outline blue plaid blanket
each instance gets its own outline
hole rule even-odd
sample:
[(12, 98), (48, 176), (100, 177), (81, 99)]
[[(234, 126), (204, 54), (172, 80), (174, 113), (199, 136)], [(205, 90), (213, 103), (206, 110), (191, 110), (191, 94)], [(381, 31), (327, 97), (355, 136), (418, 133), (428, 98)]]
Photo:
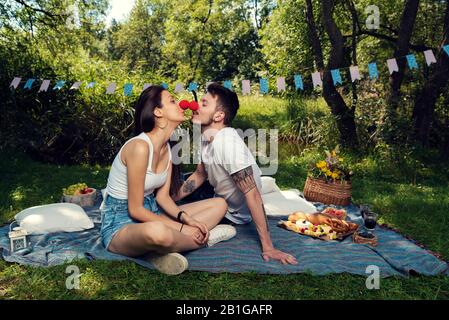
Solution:
[[(295, 255), (299, 263), (295, 265), (283, 265), (275, 261), (266, 262), (262, 259), (258, 237), (254, 224), (237, 226), (237, 236), (229, 241), (219, 243), (212, 247), (184, 253), (189, 262), (189, 270), (196, 271), (241, 273), (242, 272), (252, 272), (272, 274), (287, 274), (308, 272), (317, 275), (324, 275), (334, 273), (348, 273), (367, 276), (367, 266), (378, 266), (381, 277), (398, 276), (407, 276), (414, 273), (428, 275), (449, 274), (448, 264), (417, 244), (388, 228), (377, 227), (378, 247), (352, 243), (351, 236), (342, 241), (334, 241), (328, 242), (297, 234), (278, 227), (276, 222), (287, 217), (269, 217), (269, 224), (274, 245), (279, 249)], [(0, 248), (4, 260), (26, 265), (43, 266), (51, 266), (65, 263), (75, 259), (131, 260), (147, 268), (153, 268), (151, 264), (142, 258), (130, 258), (108, 252), (102, 245), (99, 232), (101, 222), (99, 207), (101, 200), (101, 195), (95, 206), (84, 209), (96, 226), (92, 229), (80, 232), (58, 233), (30, 236), (31, 252), (23, 254), (11, 253), (9, 249), (8, 225), (0, 227)], [(345, 208), (351, 221), (361, 224), (362, 220), (358, 206), (351, 205)], [(316, 204), (319, 210), (324, 207), (320, 204)]]

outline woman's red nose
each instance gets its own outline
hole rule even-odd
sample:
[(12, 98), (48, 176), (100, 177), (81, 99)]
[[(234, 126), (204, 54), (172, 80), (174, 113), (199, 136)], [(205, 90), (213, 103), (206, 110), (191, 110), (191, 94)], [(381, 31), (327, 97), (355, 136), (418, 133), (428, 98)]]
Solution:
[(179, 102), (179, 106), (183, 109), (185, 110), (190, 107), (190, 103), (186, 100), (183, 100)]

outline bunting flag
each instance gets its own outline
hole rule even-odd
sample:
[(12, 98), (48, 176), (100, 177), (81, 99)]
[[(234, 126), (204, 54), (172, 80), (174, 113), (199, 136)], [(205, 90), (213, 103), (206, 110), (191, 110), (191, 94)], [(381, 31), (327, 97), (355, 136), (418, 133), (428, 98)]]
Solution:
[(25, 84), (24, 89), (31, 89), (33, 84), (36, 79), (28, 79)]
[(43, 81), (38, 91), (39, 92), (47, 92), (50, 84), (50, 80), (43, 80)]
[(153, 84), (150, 83), (145, 83), (143, 86), (142, 92), (143, 91), (145, 90)]
[(166, 90), (168, 90), (169, 86), (167, 83), (162, 83), (161, 86)]
[(436, 63), (436, 59), (434, 54), (432, 50), (427, 50), (423, 52), (425, 53), (424, 54), (427, 65), (429, 66), (433, 63)]
[(304, 90), (304, 87), (302, 77), (300, 74), (297, 74), (295, 75), (294, 76), (295, 90), (302, 89), (300, 90)]
[(250, 94), (251, 92), (250, 84), (250, 80), (242, 80), (242, 93), (243, 95)]
[(378, 79), (379, 77), (377, 66), (378, 65), (374, 62), (370, 63), (369, 63), (368, 67), (369, 71), (370, 79)]
[(411, 70), (414, 69), (418, 69), (418, 66), (415, 55), (411, 54), (407, 55), (406, 57), (408, 65)]
[(352, 66), (351, 65), (350, 70), (351, 81), (354, 82), (357, 80), (361, 80), (361, 75), (358, 66)]
[(331, 74), (333, 81), (334, 86), (338, 84), (343, 84), (341, 76), (340, 71), (339, 69), (332, 69), (331, 72)]
[(133, 84), (129, 83), (126, 83), (124, 86), (124, 95), (127, 96), (131, 96), (132, 94), (133, 88)]
[(9, 87), (11, 88), (12, 87), (15, 89), (17, 89), (18, 85), (20, 84), (21, 78), (19, 77), (15, 77), (12, 81)]
[(443, 48), (443, 49), (449, 57), (449, 43), (448, 45), (444, 45)]
[(226, 80), (225, 82), (224, 80), (224, 84), (223, 86), (228, 89), (231, 90), (233, 90), (232, 85), (232, 81), (230, 80)]
[(116, 88), (116, 84), (117, 83), (113, 82), (109, 84), (106, 90), (106, 94), (113, 94), (115, 92)]
[(197, 91), (198, 89), (198, 84), (194, 82), (191, 82), (190, 84), (189, 82), (188, 91), (192, 92), (190, 91)]
[(62, 80), (59, 80), (53, 88), (53, 90), (59, 90), (65, 85), (66, 81)]
[(81, 81), (78, 81), (74, 83), (70, 88), (70, 90), (78, 90), (80, 87), (82, 83)]
[(96, 82), (89, 82), (86, 86), (86, 88), (90, 89), (88, 88), (93, 88), (95, 86)]
[(263, 78), (261, 78), (260, 81), (260, 93), (263, 94), (267, 94), (268, 92), (268, 80)]
[(398, 68), (397, 62), (395, 58), (392, 58), (387, 60), (387, 64), (390, 75), (394, 73), (399, 71), (399, 66)]
[(174, 93), (179, 93), (183, 91), (184, 91), (184, 85), (181, 83), (177, 83), (175, 86)]
[(323, 87), (322, 86), (322, 82), (321, 75), (319, 71), (312, 73), (312, 76), (313, 88), (315, 88), (319, 86)]
[(277, 91), (278, 93), (286, 90), (286, 88), (285, 77), (278, 77), (277, 80)]

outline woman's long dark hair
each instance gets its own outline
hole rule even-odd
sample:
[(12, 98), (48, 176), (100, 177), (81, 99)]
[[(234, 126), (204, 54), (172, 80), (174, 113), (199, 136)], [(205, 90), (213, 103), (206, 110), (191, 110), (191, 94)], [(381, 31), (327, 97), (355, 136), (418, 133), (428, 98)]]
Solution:
[[(153, 130), (156, 123), (154, 112), (155, 107), (163, 107), (161, 103), (161, 95), (164, 90), (166, 90), (163, 86), (150, 86), (143, 91), (140, 96), (135, 107), (134, 126), (134, 134), (136, 136), (143, 132), (147, 133)], [(173, 163), (172, 168), (171, 182), (170, 189), (170, 195), (175, 197), (182, 185), (181, 176), (181, 164), (174, 165)], [(174, 141), (169, 141), (171, 147), (174, 145)]]

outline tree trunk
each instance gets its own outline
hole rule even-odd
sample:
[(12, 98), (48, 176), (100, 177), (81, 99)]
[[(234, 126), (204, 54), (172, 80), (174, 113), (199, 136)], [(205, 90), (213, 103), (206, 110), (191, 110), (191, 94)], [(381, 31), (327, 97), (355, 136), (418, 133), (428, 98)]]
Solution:
[(311, 0), (306, 0), (306, 16), (309, 30), (309, 34), (315, 57), (317, 67), (323, 71), (323, 95), (326, 102), (330, 108), (332, 113), (336, 118), (337, 125), (340, 135), (340, 142), (344, 147), (354, 148), (358, 146), (356, 128), (353, 109), (348, 108), (343, 98), (334, 86), (330, 70), (341, 67), (344, 60), (344, 41), (341, 33), (334, 21), (332, 16), (334, 5), (334, 0), (323, 0), (321, 8), (325, 29), (330, 39), (331, 45), (331, 50), (328, 64), (324, 69), (324, 64), (321, 43), (317, 31), (313, 15), (313, 8)]
[[(401, 58), (397, 60), (399, 71), (392, 74), (390, 80), (390, 92), (387, 98), (387, 103), (385, 113), (382, 118), (383, 134), (384, 139), (391, 142), (396, 135), (394, 130), (395, 126), (396, 113), (400, 99), (400, 90), (404, 76), (406, 64), (406, 59)], [(419, 0), (407, 0), (404, 6), (400, 22), (398, 38), (394, 55), (396, 57), (403, 57), (409, 53), (410, 45), (410, 41), (413, 31), (417, 13), (419, 6)]]
[(449, 58), (442, 48), (444, 45), (449, 44), (449, 2), (448, 0), (446, 7), (443, 38), (442, 44), (437, 55), (437, 62), (431, 66), (430, 75), (422, 90), (416, 95), (413, 113), (414, 132), (414, 136), (417, 142), (424, 146), (428, 146), (428, 140), (436, 102), (438, 98), (443, 91), (449, 79)]

